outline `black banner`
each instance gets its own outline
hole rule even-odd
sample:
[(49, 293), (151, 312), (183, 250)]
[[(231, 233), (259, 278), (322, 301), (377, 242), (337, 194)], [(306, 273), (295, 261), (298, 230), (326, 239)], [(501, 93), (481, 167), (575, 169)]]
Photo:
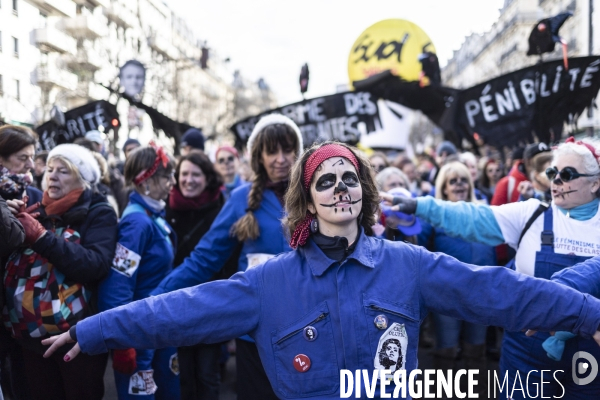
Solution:
[(328, 140), (335, 140), (355, 145), (360, 140), (361, 130), (358, 125), (363, 123), (367, 133), (374, 132), (379, 124), (379, 112), (375, 98), (369, 92), (347, 92), (327, 96), (306, 100), (262, 113), (256, 116), (250, 117), (238, 122), (231, 127), (236, 136), (236, 146), (240, 147), (245, 144), (254, 127), (262, 116), (274, 113), (280, 113), (292, 119), (298, 126), (302, 132), (305, 148), (316, 142)]
[(71, 143), (79, 137), (83, 137), (89, 131), (94, 130), (98, 130), (99, 126), (104, 126), (104, 133), (113, 128), (111, 121), (119, 118), (115, 105), (103, 100), (95, 101), (68, 111), (64, 113), (65, 121), (63, 126), (54, 121), (48, 121), (35, 129), (39, 136), (41, 147), (46, 150), (50, 150), (60, 144), (67, 143)]
[(456, 128), (458, 132), (471, 141), (475, 132), (488, 144), (498, 147), (533, 142), (535, 133), (538, 140), (550, 143), (559, 139), (563, 124), (578, 117), (596, 96), (600, 88), (600, 56), (569, 58), (567, 71), (563, 65), (563, 60), (546, 62), (501, 76), (460, 92), (456, 104)]

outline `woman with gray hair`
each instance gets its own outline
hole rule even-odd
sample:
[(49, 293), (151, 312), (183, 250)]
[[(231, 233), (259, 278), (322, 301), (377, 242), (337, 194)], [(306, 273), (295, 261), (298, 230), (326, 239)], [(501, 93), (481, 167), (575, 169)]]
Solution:
[(377, 174), (375, 178), (378, 190), (386, 192), (390, 191), (392, 189), (399, 187), (409, 190), (410, 184), (408, 177), (399, 169), (395, 167), (387, 167)]
[(117, 233), (117, 221), (116, 214), (103, 195), (94, 190), (101, 174), (96, 162), (89, 150), (74, 144), (62, 144), (50, 151), (43, 186), (44, 190), (42, 202), (27, 209), (22, 201), (15, 200), (7, 202), (25, 230), (25, 246), (14, 252), (7, 262), (4, 278), (5, 297), (4, 324), (23, 347), (23, 355), (31, 398), (84, 399), (102, 399), (104, 391), (103, 377), (108, 355), (86, 357), (72, 366), (60, 361), (66, 352), (47, 359), (42, 357), (43, 347), (39, 340), (63, 333), (83, 319), (93, 314), (96, 307), (96, 289), (99, 282), (108, 274), (115, 249)]
[[(410, 199), (398, 198), (396, 207), (403, 212), (413, 212), (436, 227), (442, 228), (450, 235), (492, 246), (506, 243), (516, 250), (516, 257), (510, 266), (518, 272), (547, 280), (555, 273), (573, 265), (600, 254), (600, 213), (599, 209), (600, 173), (600, 147), (597, 142), (579, 141), (570, 138), (555, 151), (551, 166), (544, 171), (550, 182), (552, 204), (543, 203), (537, 199), (491, 207), (464, 202), (454, 203), (426, 198)], [(572, 399), (587, 399), (595, 397), (600, 391), (600, 376), (586, 386), (579, 386), (571, 375), (571, 361), (576, 351), (585, 351), (600, 359), (600, 348), (592, 341), (576, 337), (559, 342), (545, 333), (537, 333), (532, 337), (527, 338), (523, 332), (507, 332), (504, 337), (500, 364), (502, 375), (508, 373), (508, 387), (512, 388), (515, 381), (526, 374), (530, 393), (542, 389), (547, 396), (566, 394)], [(559, 383), (543, 381), (542, 370), (552, 370)], [(549, 345), (565, 349), (552, 355), (557, 361), (548, 358), (546, 349)], [(389, 202), (394, 200), (389, 196), (383, 195)]]

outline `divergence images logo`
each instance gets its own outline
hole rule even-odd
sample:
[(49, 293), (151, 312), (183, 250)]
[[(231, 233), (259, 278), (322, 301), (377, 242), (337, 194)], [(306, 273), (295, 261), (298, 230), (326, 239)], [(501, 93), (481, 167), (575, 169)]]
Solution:
[[(584, 351), (580, 351), (575, 353), (572, 359), (572, 377), (575, 384), (580, 385), (586, 385), (592, 382), (596, 377), (598, 373), (598, 364), (595, 358), (591, 354)], [(589, 370), (589, 375), (585, 378), (578, 377), (587, 373)], [(580, 359), (584, 359), (587, 361), (580, 361)]]

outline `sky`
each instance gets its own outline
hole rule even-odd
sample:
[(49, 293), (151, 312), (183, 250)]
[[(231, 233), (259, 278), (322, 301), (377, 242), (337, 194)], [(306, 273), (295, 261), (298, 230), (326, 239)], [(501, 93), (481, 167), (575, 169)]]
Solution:
[(393, 18), (409, 20), (424, 30), (433, 42), (442, 67), (469, 34), (487, 32), (498, 18), (504, 0), (398, 0), (394, 1), (374, 0), (304, 0), (300, 1), (284, 0), (166, 0), (167, 4), (180, 16), (184, 17), (201, 40), (206, 40), (209, 48), (215, 49), (222, 58), (230, 58), (229, 67), (232, 72), (238, 68), (244, 76), (255, 81), (262, 77), (276, 94), (279, 106), (302, 100), (298, 81), (301, 65), (308, 63), (310, 71), (310, 81), (306, 97), (311, 98), (335, 93), (337, 84), (348, 84), (348, 59), (352, 45), (364, 30), (378, 21)]

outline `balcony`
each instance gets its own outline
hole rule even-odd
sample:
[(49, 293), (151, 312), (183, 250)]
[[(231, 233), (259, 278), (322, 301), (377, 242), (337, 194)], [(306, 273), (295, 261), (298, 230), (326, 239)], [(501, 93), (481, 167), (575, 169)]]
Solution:
[(38, 7), (42, 10), (49, 16), (59, 16), (74, 17), (76, 14), (76, 4), (71, 0), (26, 0), (30, 3)]
[(165, 57), (170, 60), (174, 60), (178, 58), (178, 51), (168, 40), (161, 36), (155, 33), (156, 34), (148, 39), (148, 45), (155, 51), (161, 54)]
[(101, 21), (105, 17), (98, 17), (91, 15), (78, 15), (73, 18), (64, 18), (60, 21), (58, 26), (63, 29), (68, 33), (75, 37), (81, 37), (92, 40), (108, 35), (108, 29), (105, 21)]
[(121, 3), (114, 1), (107, 7), (103, 7), (103, 12), (106, 17), (120, 25), (124, 26), (126, 28), (130, 28), (136, 25), (136, 17), (132, 11), (126, 7)]
[(39, 86), (48, 88), (57, 87), (72, 91), (77, 89), (78, 79), (76, 75), (64, 69), (49, 65), (41, 65), (36, 68), (35, 74), (36, 82)]
[(68, 54), (63, 59), (64, 64), (72, 71), (77, 72), (82, 70), (90, 72), (94, 72), (103, 67), (104, 61), (95, 51), (85, 51), (80, 49), (76, 56)]
[(105, 8), (110, 6), (110, 0), (73, 0), (76, 4), (81, 5), (86, 5), (90, 4), (95, 7), (100, 6)]
[(71, 91), (66, 95), (71, 99), (78, 99), (86, 101), (95, 100), (101, 100), (106, 99), (110, 96), (110, 92), (105, 88), (93, 82), (79, 82), (76, 87), (76, 90)]
[(75, 55), (77, 51), (77, 44), (76, 40), (56, 28), (46, 27), (47, 28), (36, 29), (33, 31), (34, 43), (43, 50), (55, 51), (61, 53), (66, 53)]

